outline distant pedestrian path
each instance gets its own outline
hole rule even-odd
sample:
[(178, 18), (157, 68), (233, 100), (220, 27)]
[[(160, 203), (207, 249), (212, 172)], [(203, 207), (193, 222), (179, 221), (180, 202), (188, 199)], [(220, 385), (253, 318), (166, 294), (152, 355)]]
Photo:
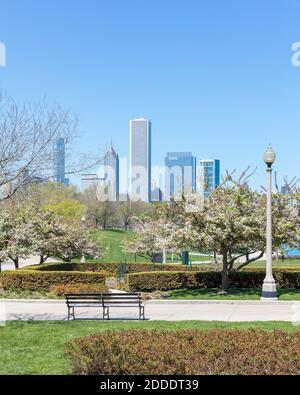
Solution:
[[(19, 264), (19, 266), (20, 268), (32, 265), (36, 265), (39, 264), (40, 260), (41, 259), (37, 256), (33, 256), (26, 259), (20, 259)], [(1, 270), (15, 270), (15, 266), (13, 262), (12, 261), (8, 261), (1, 264)], [(49, 263), (54, 262), (58, 262), (59, 260), (60, 259), (48, 258), (46, 262)]]

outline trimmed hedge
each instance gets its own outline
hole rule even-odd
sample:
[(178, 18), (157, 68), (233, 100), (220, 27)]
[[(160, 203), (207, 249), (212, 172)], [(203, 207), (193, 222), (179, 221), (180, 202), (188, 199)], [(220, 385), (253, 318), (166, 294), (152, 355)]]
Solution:
[(62, 296), (69, 293), (78, 294), (92, 294), (106, 292), (108, 291), (108, 288), (104, 285), (106, 284), (99, 284), (89, 283), (91, 284), (83, 283), (77, 283), (75, 284), (65, 284), (55, 285), (50, 287), (50, 293), (56, 296)]
[(61, 271), (44, 272), (24, 270), (19, 270), (17, 271), (5, 271), (0, 274), (0, 288), (7, 290), (28, 290), (35, 291), (37, 290), (50, 291), (51, 287), (59, 285), (80, 284), (99, 284), (104, 285), (106, 278), (106, 272), (100, 272), (95, 273), (91, 272), (79, 272), (75, 271), (71, 272)]
[[(90, 262), (82, 263), (74, 262), (69, 263), (53, 263), (38, 265), (27, 266), (26, 268), (22, 268), (22, 270), (52, 271), (54, 270), (79, 271), (88, 271), (92, 272), (103, 271), (103, 270), (114, 274), (118, 273), (120, 269), (120, 263), (95, 262), (95, 263)], [(151, 271), (160, 271), (162, 265), (158, 264), (153, 265), (152, 263), (126, 263), (126, 273), (146, 272)], [(185, 273), (186, 269), (185, 265), (175, 264), (163, 264), (163, 271), (181, 271)], [(208, 271), (207, 267), (193, 265), (192, 270), (197, 272), (200, 271)]]
[[(166, 291), (175, 289), (196, 288), (218, 288), (221, 284), (221, 272), (146, 272), (142, 273), (127, 274), (127, 285), (130, 290), (134, 292), (141, 291), (141, 292)], [(234, 272), (230, 274), (229, 279), (230, 286), (236, 288), (261, 288), (266, 273), (262, 271), (243, 271), (241, 272)], [(286, 271), (274, 271), (274, 277), (279, 288), (300, 288), (300, 272)]]
[(65, 351), (70, 363), (73, 374), (98, 375), (108, 374), (133, 375), (160, 375), (164, 374), (179, 375), (189, 374), (198, 375), (259, 375), (300, 374), (300, 332), (241, 330), (216, 329), (203, 331), (199, 330), (174, 330), (164, 331), (136, 329), (127, 331), (106, 331), (70, 341), (66, 344)]

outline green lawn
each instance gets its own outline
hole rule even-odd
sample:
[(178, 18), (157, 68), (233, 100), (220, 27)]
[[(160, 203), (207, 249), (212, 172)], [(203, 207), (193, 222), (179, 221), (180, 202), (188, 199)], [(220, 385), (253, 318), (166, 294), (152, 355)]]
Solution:
[[(273, 262), (273, 267), (282, 269), (283, 268), (289, 268), (291, 267), (300, 268), (300, 259), (285, 259), (283, 262), (280, 258), (279, 260), (274, 259)], [(266, 266), (266, 262), (264, 261), (256, 261), (245, 267), (250, 268), (265, 268)]]
[[(92, 232), (96, 241), (99, 241), (103, 249), (102, 250), (103, 254), (100, 261), (107, 262), (120, 262), (122, 259), (123, 263), (126, 257), (127, 262), (135, 262), (135, 258), (134, 254), (125, 254), (122, 250), (121, 244), (126, 240), (133, 240), (136, 236), (135, 232), (131, 230), (126, 231), (124, 230), (96, 230)], [(138, 256), (137, 259), (138, 262), (144, 262), (148, 260)]]
[[(121, 245), (124, 240), (132, 240), (136, 237), (136, 233), (132, 230), (127, 230), (117, 229), (115, 230), (109, 229), (107, 230), (95, 230), (92, 232), (95, 239), (102, 247), (102, 257), (100, 260), (103, 262), (118, 262), (126, 260), (128, 262), (135, 262), (135, 258), (134, 254), (126, 254), (122, 249)], [(300, 259), (286, 259), (283, 261), (275, 259), (273, 264), (275, 268), (293, 267), (300, 268)], [(201, 261), (211, 261), (212, 257), (204, 255), (195, 255), (195, 252), (191, 251), (189, 257), (194, 262)], [(257, 261), (247, 266), (247, 268), (265, 268), (265, 261)], [(149, 262), (149, 259), (139, 256), (136, 257), (137, 262)], [(180, 258), (176, 253), (173, 257), (173, 262), (180, 262)], [(167, 262), (172, 263), (172, 255), (167, 253)], [(75, 260), (80, 262), (80, 258)], [(212, 266), (207, 265), (209, 269)], [(87, 260), (92, 261), (92, 258)]]
[(290, 323), (282, 322), (244, 322), (238, 323), (216, 322), (187, 321), (177, 322), (156, 321), (136, 322), (130, 322), (120, 321), (116, 322), (76, 321), (75, 322), (55, 321), (49, 322), (33, 321), (19, 322), (8, 322), (6, 326), (0, 327), (0, 374), (70, 374), (68, 363), (64, 356), (64, 345), (66, 341), (77, 337), (87, 335), (99, 331), (110, 329), (120, 329), (127, 330), (132, 328), (165, 329), (184, 329), (193, 328), (203, 330), (213, 328), (253, 328), (265, 330), (281, 329), (284, 330), (299, 330), (300, 328), (294, 326)]
[[(251, 289), (247, 288), (243, 289), (230, 289), (230, 292), (227, 294), (222, 294), (219, 289), (215, 288), (210, 288), (206, 289), (188, 289), (174, 290), (169, 292), (170, 296), (170, 299), (200, 300), (259, 300), (261, 296), (261, 290), (257, 289)], [(300, 300), (300, 289), (278, 289), (279, 300)]]

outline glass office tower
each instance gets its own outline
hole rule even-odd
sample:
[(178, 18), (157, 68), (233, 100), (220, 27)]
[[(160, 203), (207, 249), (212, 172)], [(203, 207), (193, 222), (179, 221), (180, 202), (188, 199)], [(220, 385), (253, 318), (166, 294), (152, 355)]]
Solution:
[(196, 190), (196, 157), (192, 156), (192, 152), (168, 152), (165, 161), (165, 186), (164, 190), (165, 194), (164, 200), (169, 200), (172, 195), (177, 198), (181, 198), (183, 194), (194, 193)]
[(130, 178), (129, 191), (131, 200), (136, 201), (140, 200), (147, 202), (151, 202), (151, 125), (150, 121), (142, 118), (143, 119), (138, 119), (130, 120)]
[(214, 159), (216, 160), (200, 160), (200, 184), (201, 182), (200, 190), (203, 191), (204, 198), (208, 197), (212, 191), (220, 185), (220, 160)]
[(55, 177), (55, 181), (62, 184), (69, 185), (69, 179), (65, 177), (65, 142), (64, 138), (58, 138), (55, 143), (54, 165)]

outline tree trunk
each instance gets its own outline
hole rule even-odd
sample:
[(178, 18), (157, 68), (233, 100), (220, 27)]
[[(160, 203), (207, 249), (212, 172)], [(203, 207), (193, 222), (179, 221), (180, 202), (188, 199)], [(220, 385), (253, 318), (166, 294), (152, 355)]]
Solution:
[(222, 282), (221, 287), (223, 291), (226, 291), (228, 288), (228, 282), (229, 278), (228, 273), (228, 260), (227, 251), (224, 251), (222, 255), (223, 255), (223, 259), (222, 276)]
[(19, 269), (19, 258), (14, 258), (16, 259), (13, 259), (15, 265), (15, 269)]
[(43, 264), (48, 258), (47, 256), (41, 255), (40, 256), (40, 260), (39, 264)]

